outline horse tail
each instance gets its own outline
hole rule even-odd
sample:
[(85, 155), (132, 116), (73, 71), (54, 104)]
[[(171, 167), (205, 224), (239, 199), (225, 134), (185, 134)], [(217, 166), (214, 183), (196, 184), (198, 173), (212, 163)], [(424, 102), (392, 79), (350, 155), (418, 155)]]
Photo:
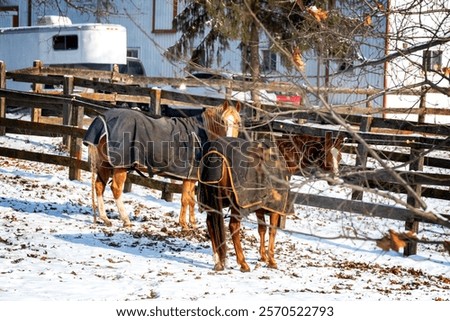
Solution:
[[(199, 211), (207, 211), (207, 227), (212, 244), (215, 264), (215, 269), (222, 270), (224, 267), (227, 249), (226, 244), (226, 235), (224, 217), (222, 212), (223, 206), (223, 187), (221, 183), (221, 173), (225, 168), (222, 157), (217, 157), (217, 153), (212, 149), (203, 156), (198, 171), (198, 191), (197, 198), (199, 206)], [(204, 146), (204, 150), (210, 150), (209, 142)]]
[(224, 217), (222, 211), (222, 205), (220, 199), (220, 190), (216, 184), (210, 183), (206, 183), (199, 181), (198, 184), (198, 192), (199, 211), (206, 211), (207, 215), (207, 219), (206, 219), (208, 231), (213, 245), (214, 259), (216, 263), (225, 261), (227, 248), (226, 247), (226, 237)]
[(98, 150), (96, 146), (89, 144), (88, 150), (90, 162), (91, 178), (91, 196), (92, 202), (93, 216), (93, 220), (94, 224), (96, 224), (97, 218), (97, 206), (96, 202), (95, 185), (97, 168), (98, 156)]
[(215, 242), (217, 246), (217, 254), (221, 261), (225, 263), (226, 257), (227, 248), (226, 243), (226, 234), (224, 216), (222, 210), (224, 206), (223, 201), (226, 199), (225, 190), (228, 186), (227, 185), (228, 180), (227, 171), (224, 159), (221, 159), (221, 167), (222, 173), (220, 181), (212, 187), (217, 189), (208, 194), (213, 195), (212, 200), (214, 210), (212, 214), (212, 224), (213, 224), (215, 233), (214, 234)]
[[(226, 235), (224, 215), (223, 215), (222, 211), (216, 210), (221, 208), (220, 204), (219, 207), (214, 207), (215, 209), (208, 215), (211, 215), (211, 222), (213, 226), (214, 233), (209, 237), (213, 237), (217, 248), (217, 254), (219, 259), (224, 262), (226, 258), (227, 249), (226, 242)], [(219, 201), (217, 197), (216, 200)]]

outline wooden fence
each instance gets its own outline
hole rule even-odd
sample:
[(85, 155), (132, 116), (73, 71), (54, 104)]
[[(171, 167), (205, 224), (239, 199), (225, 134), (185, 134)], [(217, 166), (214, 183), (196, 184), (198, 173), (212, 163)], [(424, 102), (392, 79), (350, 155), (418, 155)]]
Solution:
[[(373, 109), (367, 108), (368, 113), (364, 114), (358, 109), (359, 115), (339, 112), (357, 111), (349, 107), (340, 107), (332, 110), (339, 117), (332, 117), (325, 108), (318, 113), (323, 122), (341, 126), (309, 126), (278, 120), (262, 123), (249, 121), (246, 125), (254, 131), (269, 131), (287, 134), (308, 134), (314, 136), (323, 136), (330, 133), (335, 137), (342, 136), (347, 139), (343, 152), (356, 155), (356, 163), (343, 168), (340, 179), (355, 190), (350, 200), (309, 194), (297, 193), (295, 203), (309, 206), (340, 210), (358, 214), (404, 221), (406, 230), (418, 231), (419, 221), (450, 227), (450, 216), (443, 213), (435, 215), (421, 208), (423, 204), (422, 196), (449, 201), (450, 175), (432, 173), (423, 171), (423, 166), (450, 169), (450, 159), (427, 156), (426, 151), (433, 150), (450, 151), (450, 127), (426, 124), (420, 119), (416, 122), (373, 117)], [(111, 73), (52, 68), (44, 68), (38, 61), (33, 68), (6, 74), (4, 64), (0, 62), (0, 134), (13, 133), (63, 137), (70, 151), (69, 156), (47, 155), (7, 148), (0, 148), (0, 155), (3, 156), (67, 166), (70, 179), (80, 179), (80, 170), (89, 171), (89, 164), (81, 158), (81, 140), (85, 132), (83, 118), (84, 114), (93, 116), (113, 107), (119, 101), (148, 103), (150, 113), (161, 113), (161, 106), (165, 104), (177, 105), (214, 106), (222, 103), (222, 99), (204, 97), (168, 92), (155, 88), (154, 84), (175, 85), (182, 83), (181, 79), (137, 77)], [(406, 206), (393, 206), (363, 202), (364, 187), (408, 195)], [(163, 197), (169, 200), (171, 193), (181, 193), (181, 185), (152, 179), (145, 179), (136, 175), (129, 175), (130, 182), (162, 191)], [(32, 108), (32, 122), (5, 118), (6, 105), (14, 105)], [(375, 169), (367, 167), (368, 158), (400, 162), (409, 164), (409, 170), (400, 171), (389, 168)], [(311, 117), (311, 111), (286, 105), (275, 107), (286, 117), (306, 120)], [(63, 125), (42, 123), (41, 107), (63, 112)], [(6, 78), (33, 83), (34, 92), (20, 92), (6, 89)], [(55, 93), (43, 93), (41, 84), (62, 85), (64, 90)], [(398, 151), (386, 152), (375, 146), (396, 146), (410, 151), (407, 153)], [(92, 93), (72, 95), (74, 86), (94, 89)], [(417, 245), (413, 239), (405, 250), (405, 255), (415, 254)], [(213, 85), (225, 85), (224, 81), (211, 80)], [(373, 89), (365, 93), (373, 96)], [(273, 105), (266, 108), (274, 111)], [(421, 106), (422, 114), (426, 106)], [(225, 83), (230, 87), (236, 84)]]

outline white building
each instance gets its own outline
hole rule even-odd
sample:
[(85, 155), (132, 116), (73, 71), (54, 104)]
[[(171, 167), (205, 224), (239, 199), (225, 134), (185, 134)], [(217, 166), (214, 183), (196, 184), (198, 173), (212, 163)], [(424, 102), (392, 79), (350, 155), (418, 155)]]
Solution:
[[(362, 39), (363, 45), (355, 49), (354, 61), (346, 61), (346, 65), (356, 67), (361, 64), (367, 67), (344, 70), (342, 61), (324, 61), (316, 57), (314, 53), (303, 53), (306, 64), (304, 78), (298, 73), (291, 74), (293, 83), (322, 87), (359, 88), (373, 88), (387, 91), (406, 86), (414, 87), (426, 80), (443, 87), (448, 87), (448, 79), (442, 76), (442, 70), (449, 65), (449, 52), (447, 43), (408, 52), (421, 44), (447, 36), (450, 29), (450, 20), (447, 16), (450, 4), (442, 0), (422, 2), (420, 16), (416, 11), (401, 11), (412, 3), (421, 3), (413, 0), (384, 0), (371, 2), (379, 4), (379, 9), (373, 8), (371, 12), (372, 27), (380, 33), (378, 37)], [(42, 5), (38, 7), (31, 5), (32, 0), (6, 0), (7, 4), (0, 8), (0, 27), (15, 25), (22, 26), (35, 24), (38, 16), (61, 13), (68, 16), (74, 23), (99, 22), (119, 24), (127, 28), (127, 37), (128, 55), (137, 57), (141, 59), (149, 76), (178, 77), (186, 76), (183, 69), (186, 64), (182, 62), (175, 64), (164, 57), (164, 52), (178, 40), (179, 36), (173, 27), (172, 20), (182, 7), (178, 0), (140, 0), (130, 1), (114, 0), (115, 11), (111, 12), (102, 5), (108, 1), (93, 0), (84, 2), (91, 13), (81, 13), (72, 9), (59, 10)], [(373, 107), (418, 107), (418, 97), (403, 95), (379, 95), (372, 101)], [(365, 106), (367, 95), (361, 94), (339, 94), (329, 93), (326, 98), (330, 104), (342, 104), (355, 103), (361, 106)], [(224, 56), (221, 65), (216, 67), (238, 72), (241, 67), (240, 59), (241, 55), (236, 44)], [(270, 63), (265, 65), (266, 72), (288, 74), (281, 66), (280, 60), (270, 53), (267, 46), (261, 48), (261, 57), (269, 58)], [(448, 108), (450, 101), (447, 95), (440, 94), (427, 94), (427, 105), (439, 108)], [(395, 53), (402, 53), (394, 59), (383, 62), (383, 58)], [(428, 117), (428, 122), (441, 121)], [(107, 15), (95, 15), (106, 11)], [(407, 116), (415, 120), (416, 116)], [(374, 60), (380, 63), (373, 64)]]

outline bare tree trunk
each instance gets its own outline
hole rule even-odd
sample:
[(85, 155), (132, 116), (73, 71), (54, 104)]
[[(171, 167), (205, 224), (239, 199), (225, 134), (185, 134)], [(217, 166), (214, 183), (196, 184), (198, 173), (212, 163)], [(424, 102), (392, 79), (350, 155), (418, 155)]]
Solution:
[[(250, 65), (252, 80), (255, 81), (259, 81), (260, 77), (260, 70), (259, 47), (259, 32), (258, 27), (254, 21), (251, 25), (250, 36), (251, 36), (250, 41)], [(251, 95), (253, 104), (256, 108), (260, 108), (261, 104), (260, 93), (255, 89), (251, 89)], [(259, 113), (254, 111), (253, 115), (255, 118), (259, 118)]]

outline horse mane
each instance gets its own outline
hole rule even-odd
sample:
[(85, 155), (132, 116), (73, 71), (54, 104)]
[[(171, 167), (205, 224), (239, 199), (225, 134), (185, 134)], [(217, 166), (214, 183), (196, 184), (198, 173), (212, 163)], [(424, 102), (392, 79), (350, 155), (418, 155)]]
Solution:
[(206, 108), (202, 115), (204, 126), (209, 140), (216, 139), (219, 137), (225, 136), (226, 132), (225, 124), (222, 119), (222, 115), (224, 110), (223, 105), (216, 107)]

